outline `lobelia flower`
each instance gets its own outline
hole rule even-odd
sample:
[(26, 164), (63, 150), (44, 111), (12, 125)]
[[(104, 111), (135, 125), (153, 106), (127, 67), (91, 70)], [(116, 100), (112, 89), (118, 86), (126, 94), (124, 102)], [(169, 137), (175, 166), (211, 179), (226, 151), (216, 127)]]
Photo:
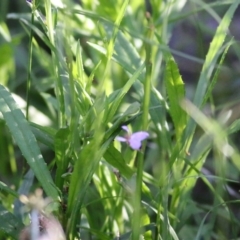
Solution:
[(118, 136), (115, 138), (116, 140), (121, 142), (125, 142), (134, 150), (140, 150), (141, 146), (141, 142), (149, 137), (149, 133), (145, 131), (141, 131), (137, 132), (131, 134), (127, 126), (122, 126), (122, 129), (126, 131), (128, 134), (124, 137)]

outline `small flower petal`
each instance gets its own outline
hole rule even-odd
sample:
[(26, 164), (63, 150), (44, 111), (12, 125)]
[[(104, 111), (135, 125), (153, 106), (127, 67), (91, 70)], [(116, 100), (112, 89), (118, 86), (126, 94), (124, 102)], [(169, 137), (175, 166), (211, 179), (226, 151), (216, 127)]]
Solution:
[(141, 131), (139, 132), (133, 133), (128, 140), (129, 145), (132, 149), (136, 150), (140, 150), (141, 146), (141, 141), (142, 141), (149, 137), (149, 134), (147, 132)]
[(114, 139), (121, 142), (127, 142), (127, 139), (123, 137), (119, 136), (118, 136)]
[(127, 126), (125, 125), (124, 124), (121, 128), (127, 132), (129, 133), (129, 130)]
[(138, 131), (140, 132), (136, 132), (131, 135), (130, 139), (132, 139), (136, 141), (142, 141), (148, 138), (149, 137), (149, 133), (144, 131)]
[(141, 141), (132, 141), (130, 138), (129, 142), (129, 146), (134, 150), (140, 150), (141, 146)]
[(134, 150), (140, 150), (141, 146), (141, 142), (147, 138), (149, 137), (149, 133), (145, 131), (142, 131), (136, 132), (132, 134), (129, 133), (129, 130), (127, 126), (123, 125), (122, 128), (124, 130), (129, 134), (125, 137), (118, 136), (114, 139), (121, 142), (125, 142)]

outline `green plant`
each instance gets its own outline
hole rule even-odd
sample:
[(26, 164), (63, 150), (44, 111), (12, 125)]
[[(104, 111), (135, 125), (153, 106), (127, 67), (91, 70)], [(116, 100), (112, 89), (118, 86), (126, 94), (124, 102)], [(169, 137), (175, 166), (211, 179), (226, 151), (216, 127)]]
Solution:
[[(239, 53), (236, 43), (229, 32), (229, 27), (240, 1), (227, 1), (219, 3), (209, 3), (201, 1), (149, 1), (146, 5), (138, 1), (100, 1), (84, 0), (79, 3), (68, 1), (28, 1), (27, 13), (8, 13), (7, 20), (20, 23), (20, 34), (9, 33), (12, 24), (1, 23), (0, 28), (1, 37), (0, 52), (4, 59), (0, 61), (0, 109), (2, 116), (0, 121), (3, 176), (0, 183), (0, 237), (17, 239), (21, 230), (30, 222), (19, 199), (19, 195), (27, 195), (40, 187), (51, 200), (48, 209), (59, 221), (68, 239), (214, 239), (237, 239), (240, 220), (233, 210), (240, 202), (228, 195), (230, 183), (237, 183), (240, 168), (239, 151), (234, 139), (239, 129), (239, 115), (229, 121), (226, 109), (215, 99), (214, 90), (220, 84), (219, 80), (230, 50), (234, 49), (238, 58)], [(175, 26), (200, 13), (207, 12), (218, 21), (218, 25), (203, 60), (172, 50), (169, 40)], [(181, 55), (187, 60), (200, 62), (202, 66), (195, 90), (188, 89), (176, 58)], [(142, 143), (142, 148), (136, 151), (115, 141), (116, 136), (121, 135), (121, 126), (129, 125), (133, 132), (147, 131), (150, 137)], [(25, 76), (21, 75), (21, 65), (17, 55), (16, 72), (14, 77), (14, 53), (19, 47), (24, 53), (22, 57)], [(21, 110), (14, 94), (26, 97), (26, 116)], [(40, 206), (33, 203), (28, 211), (46, 212), (46, 203)], [(198, 186), (199, 178), (209, 195), (204, 198), (204, 194)], [(20, 47), (19, 42), (26, 39), (30, 42)], [(210, 106), (212, 116), (203, 113)], [(48, 124), (43, 124), (40, 113), (44, 116)], [(218, 17), (218, 8), (223, 12), (222, 17)], [(186, 97), (186, 91), (191, 92), (193, 97)], [(204, 29), (200, 21), (197, 28)], [(234, 105), (229, 97), (229, 105)], [(32, 106), (36, 111), (33, 117)], [(201, 38), (197, 44), (201, 46)], [(212, 174), (205, 173), (210, 170)]]

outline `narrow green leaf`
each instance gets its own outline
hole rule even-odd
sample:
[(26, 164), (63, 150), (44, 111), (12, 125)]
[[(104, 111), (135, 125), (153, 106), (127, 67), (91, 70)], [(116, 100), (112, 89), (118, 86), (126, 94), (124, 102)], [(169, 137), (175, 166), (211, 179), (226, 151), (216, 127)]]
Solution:
[(181, 138), (182, 133), (186, 125), (186, 112), (180, 107), (179, 102), (185, 97), (185, 93), (184, 84), (183, 82), (176, 63), (172, 57), (168, 57), (170, 58), (167, 61), (166, 71), (165, 82), (166, 88), (168, 95), (170, 104), (169, 105), (169, 110), (175, 127), (177, 140), (180, 140)]
[(0, 110), (2, 113), (8, 127), (12, 135), (20, 149), (23, 155), (47, 194), (49, 196), (56, 200), (58, 196), (57, 188), (54, 185), (52, 178), (40, 151), (35, 136), (34, 136), (28, 123), (23, 114), (16, 104), (10, 93), (0, 84)]
[[(32, 29), (42, 40), (43, 42), (44, 40), (44, 43), (48, 45), (48, 47), (52, 49), (53, 47), (53, 46), (49, 40), (44, 33), (35, 26), (31, 24), (31, 23), (24, 19), (21, 19), (21, 22), (25, 24), (27, 26), (26, 31), (28, 31), (28, 29)], [(23, 26), (25, 27), (24, 24)]]
[[(120, 64), (126, 72), (133, 74), (136, 70), (136, 69), (133, 64), (134, 64), (129, 61), (129, 58), (131, 58), (130, 52), (128, 55), (123, 52), (118, 54), (116, 45), (115, 44), (116, 53), (113, 53), (112, 59), (116, 62)], [(105, 48), (96, 44), (89, 42), (87, 42), (92, 48), (104, 55), (106, 55), (107, 52)], [(144, 78), (144, 76), (142, 73), (139, 77), (139, 78), (142, 82)], [(136, 63), (140, 61), (141, 64), (141, 61), (139, 57), (139, 61), (136, 62)], [(124, 55), (125, 57), (122, 56)], [(119, 49), (121, 49), (120, 47)]]
[(38, 124), (31, 122), (30, 121), (31, 130), (35, 136), (38, 141), (44, 144), (50, 148), (50, 149), (54, 150), (54, 140), (53, 140), (56, 133), (56, 130), (52, 128), (38, 125)]
[(228, 130), (228, 134), (230, 134), (234, 133), (238, 131), (240, 131), (240, 119), (235, 120), (229, 127)]
[(77, 70), (77, 74), (79, 81), (79, 82), (84, 89), (86, 88), (86, 84), (89, 84), (85, 82), (84, 72), (82, 60), (82, 56), (80, 42), (77, 43), (76, 56), (76, 60)]
[(18, 193), (13, 190), (4, 183), (0, 181), (0, 191), (2, 191), (11, 195), (15, 197), (18, 197)]
[[(206, 93), (212, 73), (215, 66), (220, 53), (221, 48), (227, 35), (228, 29), (234, 13), (240, 3), (240, 0), (236, 0), (229, 8), (222, 19), (222, 20), (217, 29), (213, 39), (211, 43), (204, 63), (202, 69), (196, 92), (194, 96), (194, 105), (197, 107), (201, 107), (204, 100), (204, 97)], [(185, 134), (185, 138), (187, 138), (188, 139), (187, 144), (187, 149), (189, 146), (195, 130), (196, 124), (191, 118), (186, 129)]]
[(219, 63), (217, 68), (215, 72), (212, 80), (208, 87), (207, 91), (204, 97), (203, 104), (202, 102), (203, 107), (204, 105), (207, 101), (211, 94), (217, 82), (219, 74), (220, 74), (220, 70), (225, 58), (229, 48), (233, 43), (233, 41), (231, 41), (226, 44), (225, 49), (222, 55)]
[(80, 209), (82, 205), (83, 201), (90, 182), (99, 162), (113, 139), (109, 139), (103, 143), (104, 133), (103, 129), (106, 128), (102, 120), (103, 116), (102, 106), (105, 104), (101, 101), (95, 105), (96, 111), (96, 116), (91, 127), (94, 131), (92, 138), (85, 142), (82, 147), (80, 154), (76, 156), (76, 159), (71, 177), (69, 188), (68, 201), (68, 207), (67, 212), (69, 219), (70, 217), (67, 232), (68, 235), (75, 236), (76, 234), (76, 226), (78, 218), (80, 214)]
[[(132, 70), (136, 69), (140, 67), (142, 62), (139, 54), (137, 50), (125, 36), (122, 31), (119, 30), (117, 34), (114, 48), (116, 53), (115, 57), (116, 56), (118, 60), (118, 61), (121, 65), (123, 64), (132, 68)], [(104, 26), (107, 34), (110, 39), (111, 33), (112, 35), (113, 28), (112, 24), (108, 23), (105, 23)]]
[(106, 142), (101, 146), (100, 145), (102, 138), (97, 134), (89, 144), (82, 150), (78, 159), (74, 167), (74, 170), (71, 176), (71, 180), (70, 184), (68, 200), (68, 213), (70, 216), (70, 221), (68, 229), (69, 233), (75, 232), (77, 222), (77, 218), (80, 213), (80, 209), (82, 205), (87, 189), (94, 173), (101, 158), (106, 150), (112, 139)]
[(117, 34), (119, 30), (119, 26), (124, 16), (124, 14), (128, 5), (129, 1), (130, 0), (125, 0), (122, 5), (118, 13), (117, 18), (115, 22), (115, 24), (112, 35), (109, 42), (107, 50), (107, 58), (110, 60), (112, 56), (114, 49), (115, 45), (114, 45), (117, 35)]
[(75, 81), (74, 82), (76, 94), (76, 106), (79, 112), (82, 116), (85, 116), (89, 110), (92, 105), (92, 101), (90, 96), (84, 88), (79, 82)]
[(115, 168), (118, 169), (123, 176), (129, 179), (134, 173), (134, 169), (133, 171), (128, 165), (127, 166), (124, 159), (121, 153), (111, 144), (107, 150), (104, 155), (105, 160), (111, 165)]
[(70, 132), (69, 128), (61, 128), (63, 129), (59, 129), (55, 136), (55, 145), (54, 143), (55, 149), (55, 155), (57, 168), (56, 175), (56, 183), (57, 187), (61, 189), (63, 184), (64, 179), (62, 178), (62, 174), (64, 174), (68, 165), (67, 156), (67, 152), (69, 147), (70, 139)]

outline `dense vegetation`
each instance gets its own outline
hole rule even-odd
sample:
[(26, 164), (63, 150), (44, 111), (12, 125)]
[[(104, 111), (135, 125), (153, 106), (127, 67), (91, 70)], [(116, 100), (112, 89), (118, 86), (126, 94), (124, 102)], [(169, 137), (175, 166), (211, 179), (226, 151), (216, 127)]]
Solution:
[(0, 5), (0, 150), (1, 154), (0, 181), (0, 239), (43, 239), (51, 240), (70, 239), (130, 239), (183, 240), (240, 239), (239, 185), (240, 160), (239, 145), (240, 114), (239, 77), (239, 0), (220, 1), (182, 0), (152, 0), (146, 1), (130, 0), (74, 0), (40, 0), (14, 1), (1, 0)]

